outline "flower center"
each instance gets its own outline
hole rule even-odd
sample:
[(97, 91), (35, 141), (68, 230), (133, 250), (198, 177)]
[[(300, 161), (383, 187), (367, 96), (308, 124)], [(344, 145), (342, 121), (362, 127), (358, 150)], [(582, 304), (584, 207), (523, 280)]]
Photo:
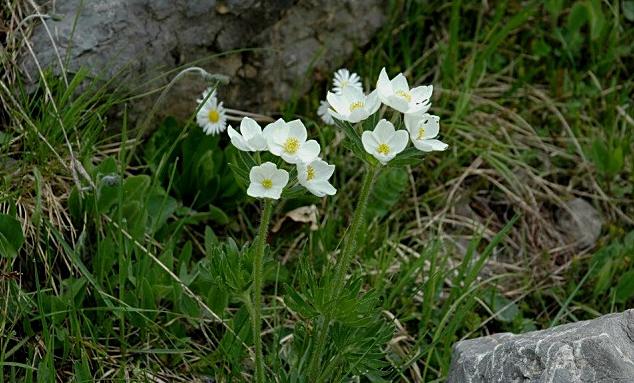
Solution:
[(411, 102), (412, 97), (410, 92), (402, 90), (399, 90), (395, 92), (396, 94), (397, 95), (404, 99), (408, 102)]
[(351, 103), (350, 108), (349, 108), (351, 113), (352, 112), (357, 109), (359, 109), (364, 107), (364, 102), (360, 101), (356, 101), (356, 102)]
[(289, 137), (285, 142), (283, 146), (285, 152), (289, 154), (294, 154), (299, 150), (300, 144), (298, 139), (294, 137)]
[(218, 122), (220, 118), (220, 114), (219, 113), (216, 109), (211, 109), (208, 114), (208, 118), (210, 122), (215, 123), (217, 123)]
[(377, 152), (384, 155), (388, 155), (390, 151), (390, 149), (389, 145), (383, 143), (379, 145), (377, 149)]
[(425, 133), (425, 129), (421, 127), (418, 131), (418, 135), (416, 139), (418, 140), (422, 140), (424, 137)]
[(346, 87), (347, 85), (348, 87), (348, 80), (342, 80), (340, 83), (340, 88), (342, 88), (342, 89)]
[(266, 189), (270, 189), (273, 185), (273, 184), (272, 180), (267, 178), (268, 179), (263, 179), (261, 182), (262, 187)]
[(306, 180), (309, 181), (315, 178), (315, 169), (311, 166), (307, 166), (307, 171)]

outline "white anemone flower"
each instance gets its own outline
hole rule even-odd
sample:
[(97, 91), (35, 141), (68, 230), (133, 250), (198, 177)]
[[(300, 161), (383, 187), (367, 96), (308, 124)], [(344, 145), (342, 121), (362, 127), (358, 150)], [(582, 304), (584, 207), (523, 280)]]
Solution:
[(262, 129), (258, 123), (249, 117), (244, 117), (241, 122), (240, 127), (240, 133), (238, 132), (230, 126), (228, 128), (228, 134), (233, 145), (238, 149), (242, 151), (262, 151), (267, 150), (267, 144), (263, 134)]
[(250, 184), (247, 190), (247, 194), (252, 197), (259, 198), (264, 198), (279, 199), (283, 189), (287, 184), (289, 179), (289, 173), (283, 169), (278, 169), (276, 165), (270, 162), (266, 162), (261, 165), (252, 167), (249, 174)]
[(280, 118), (276, 121), (267, 125), (263, 130), (263, 134), (267, 142), (268, 148), (271, 153), (282, 158), (287, 162), (291, 164), (296, 164), (301, 162), (308, 163), (318, 157), (320, 150), (320, 146), (318, 142), (314, 140), (307, 140), (307, 131), (303, 123), (298, 119), (287, 122)]
[(404, 130), (395, 130), (394, 125), (385, 119), (381, 119), (377, 124), (373, 131), (364, 131), (361, 138), (364, 149), (384, 165), (405, 149), (408, 141), (408, 133)]
[(324, 100), (322, 100), (321, 102), (320, 100), (320, 105), (317, 111), (318, 116), (322, 119), (323, 122), (329, 125), (333, 125), (334, 123), (333, 117), (330, 114), (328, 110), (330, 106), (328, 102)]
[(385, 104), (402, 113), (409, 113), (426, 112), (431, 107), (430, 100), (433, 90), (433, 86), (421, 86), (410, 89), (407, 80), (401, 72), (390, 81), (384, 67), (380, 73), (377, 83), (377, 90), (381, 101)]
[(318, 158), (309, 163), (297, 163), (298, 182), (310, 192), (318, 197), (323, 197), (326, 195), (332, 195), (336, 194), (336, 189), (332, 186), (328, 180), (334, 172), (336, 166), (327, 164), (326, 162)]
[(437, 116), (426, 113), (421, 113), (419, 114), (406, 114), (404, 120), (406, 128), (409, 132), (411, 140), (414, 145), (417, 149), (425, 152), (438, 151), (444, 151), (449, 146), (436, 138), (439, 132), (439, 117)]
[(366, 96), (363, 92), (358, 89), (350, 87), (346, 87), (341, 94), (336, 94), (328, 91), (327, 100), (331, 107), (329, 110), (330, 115), (338, 120), (347, 121), (352, 123), (356, 123), (367, 118), (378, 110), (380, 103), (376, 90)]
[(358, 89), (359, 91), (363, 91), (363, 89), (360, 76), (355, 73), (351, 73), (347, 68), (343, 68), (336, 71), (334, 75), (333, 84), (333, 89), (334, 93), (338, 94), (342, 94), (344, 88), (350, 87)]
[(196, 117), (198, 125), (200, 126), (207, 135), (213, 134), (217, 134), (224, 131), (226, 128), (226, 119), (225, 110), (223, 106), (223, 102), (219, 102), (215, 96), (215, 89), (213, 95), (209, 97), (200, 108)]

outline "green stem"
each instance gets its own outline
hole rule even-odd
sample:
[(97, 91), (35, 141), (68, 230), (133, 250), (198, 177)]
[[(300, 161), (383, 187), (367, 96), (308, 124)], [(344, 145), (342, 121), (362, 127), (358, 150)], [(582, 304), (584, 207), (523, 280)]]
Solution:
[[(334, 301), (339, 295), (352, 259), (352, 255), (356, 252), (359, 238), (359, 232), (362, 226), (373, 181), (378, 169), (369, 165), (364, 176), (362, 187), (349, 231), (341, 255), (338, 259), (335, 272), (335, 276), (333, 280), (330, 284), (331, 288), (331, 300)], [(319, 374), (318, 368), (325, 345), (329, 328), (331, 322), (331, 318), (326, 316), (320, 324), (318, 332), (318, 337), (309, 367), (309, 371), (310, 381), (314, 382), (318, 381)]]
[(369, 165), (365, 174), (357, 205), (350, 228), (349, 236), (346, 240), (340, 257), (337, 263), (334, 280), (334, 284), (331, 284), (334, 288), (332, 296), (334, 298), (338, 296), (344, 283), (345, 277), (351, 263), (353, 254), (355, 254), (358, 246), (359, 238), (359, 232), (362, 227), (373, 181), (378, 169)]
[(272, 214), (272, 200), (265, 198), (256, 244), (256, 250), (254, 258), (253, 273), (254, 286), (253, 329), (256, 358), (256, 382), (260, 383), (264, 383), (264, 364), (262, 348), (261, 331), (262, 286), (263, 280), (263, 262), (264, 252), (270, 219)]

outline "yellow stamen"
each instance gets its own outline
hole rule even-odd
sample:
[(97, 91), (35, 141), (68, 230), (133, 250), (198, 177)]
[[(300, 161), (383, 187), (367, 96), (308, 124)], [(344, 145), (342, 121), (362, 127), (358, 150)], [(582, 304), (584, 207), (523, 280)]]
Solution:
[(286, 141), (283, 146), (285, 152), (289, 154), (294, 154), (299, 150), (300, 144), (298, 139), (294, 137), (289, 137)]
[(410, 93), (411, 92), (400, 90), (399, 90), (395, 92), (396, 94), (404, 99), (408, 102), (411, 102), (412, 97)]
[(315, 178), (315, 169), (311, 166), (307, 166), (307, 173), (306, 180), (309, 181)]
[(209, 121), (213, 123), (217, 123), (219, 121), (220, 117), (220, 116), (219, 112), (215, 109), (211, 109), (208, 113), (208, 117)]
[(353, 102), (350, 106), (350, 112), (355, 111), (353, 110), (359, 109), (364, 107), (364, 102), (360, 101), (355, 101), (357, 102)]
[(422, 140), (424, 137), (425, 133), (425, 129), (421, 127), (418, 131), (418, 135), (416, 139), (418, 140)]
[(377, 149), (377, 152), (384, 155), (388, 155), (389, 154), (391, 149), (390, 149), (389, 145), (383, 143), (379, 145)]
[(264, 187), (266, 189), (270, 189), (273, 185), (273, 183), (271, 179), (263, 179), (261, 182), (262, 187)]

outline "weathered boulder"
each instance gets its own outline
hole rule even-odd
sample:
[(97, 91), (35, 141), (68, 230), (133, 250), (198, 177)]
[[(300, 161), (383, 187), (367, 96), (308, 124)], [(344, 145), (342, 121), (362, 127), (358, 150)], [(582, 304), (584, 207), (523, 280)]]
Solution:
[[(53, 67), (59, 73), (59, 62), (65, 63), (68, 56), (66, 71), (72, 72), (81, 67), (88, 68), (94, 76), (107, 80), (116, 77), (115, 83), (139, 92), (157, 88), (167, 83), (177, 71), (165, 75), (165, 71), (195, 63), (210, 72), (229, 75), (232, 83), (219, 92), (230, 106), (263, 113), (275, 111), (282, 102), (308, 90), (315, 81), (325, 79), (358, 47), (368, 43), (385, 19), (382, 0), (106, 0), (100, 1), (58, 0), (42, 2), (51, 5), (41, 10), (52, 16), (44, 21), (52, 33), (53, 42), (42, 24), (35, 27), (31, 39), (34, 52), (42, 67)], [(206, 86), (200, 77), (191, 75), (172, 90), (163, 110), (169, 114), (190, 115), (194, 101)], [(37, 70), (31, 54), (25, 53), (22, 64), (25, 73), (33, 79), (37, 77)]]
[(558, 326), (545, 330), (516, 335), (505, 333), (459, 342), (454, 346), (451, 366), (447, 383), (467, 383), (494, 382), (512, 383), (516, 382), (529, 383), (567, 383), (634, 382), (634, 310), (629, 310), (622, 313), (606, 315), (596, 319)]

